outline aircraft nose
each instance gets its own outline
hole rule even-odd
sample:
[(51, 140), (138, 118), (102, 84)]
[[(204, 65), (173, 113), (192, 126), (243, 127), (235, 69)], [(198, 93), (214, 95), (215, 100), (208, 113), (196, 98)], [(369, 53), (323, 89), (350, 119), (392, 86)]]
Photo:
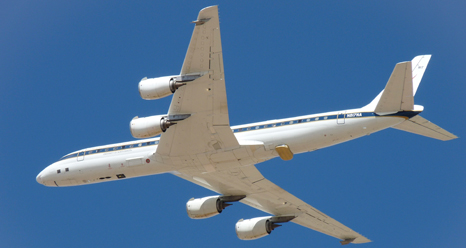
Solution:
[(36, 181), (40, 184), (43, 184), (43, 180), (40, 172), (36, 177)]

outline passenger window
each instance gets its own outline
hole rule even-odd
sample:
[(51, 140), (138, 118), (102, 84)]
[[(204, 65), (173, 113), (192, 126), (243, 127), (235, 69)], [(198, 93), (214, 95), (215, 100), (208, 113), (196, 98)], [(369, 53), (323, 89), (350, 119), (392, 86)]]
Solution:
[(69, 172), (69, 168), (67, 168), (66, 167), (65, 172)]
[(59, 168), (57, 171), (57, 174), (61, 173), (61, 170)]

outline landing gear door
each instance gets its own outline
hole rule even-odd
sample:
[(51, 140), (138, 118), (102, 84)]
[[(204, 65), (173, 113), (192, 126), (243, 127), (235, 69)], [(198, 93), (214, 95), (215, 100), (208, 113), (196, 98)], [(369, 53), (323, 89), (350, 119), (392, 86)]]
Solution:
[(338, 112), (337, 119), (337, 124), (345, 124), (346, 112), (347, 111), (342, 111), (344, 112)]
[(83, 151), (84, 152), (79, 152), (77, 156), (77, 161), (83, 161), (84, 160), (85, 152)]

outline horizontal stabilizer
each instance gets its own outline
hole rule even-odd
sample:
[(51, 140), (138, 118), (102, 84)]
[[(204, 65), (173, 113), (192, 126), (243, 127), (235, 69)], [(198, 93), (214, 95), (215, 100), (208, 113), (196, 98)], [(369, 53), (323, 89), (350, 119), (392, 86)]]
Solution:
[(393, 126), (393, 128), (413, 133), (432, 138), (437, 139), (444, 141), (450, 140), (458, 138), (458, 137), (427, 120), (418, 115), (397, 125)]
[(391, 113), (401, 111), (406, 111), (413, 110), (414, 106), (414, 99), (412, 77), (412, 67), (411, 62), (403, 62), (397, 64), (394, 69), (391, 75), (376, 107), (375, 110), (376, 113)]

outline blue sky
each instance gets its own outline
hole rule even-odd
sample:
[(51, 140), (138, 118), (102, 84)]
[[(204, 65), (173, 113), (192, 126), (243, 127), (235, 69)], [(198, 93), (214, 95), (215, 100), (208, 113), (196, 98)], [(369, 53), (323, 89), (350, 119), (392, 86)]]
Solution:
[(420, 54), (433, 54), (414, 101), (426, 108), (422, 116), (460, 137), (454, 141), (444, 142), (391, 129), (326, 149), (299, 155), (287, 163), (277, 158), (256, 166), (268, 179), (325, 213), (372, 240), (366, 247), (465, 247), (466, 221), (465, 117), (463, 111), (465, 105), (466, 7), (465, 1), (324, 1), (251, 1), (246, 4), (238, 1), (141, 1), (126, 3), (87, 1), (19, 1), (0, 2), (0, 109), (1, 117), (0, 142), (3, 173), (0, 182), (0, 247), (158, 247), (177, 246), (229, 247), (286, 246), (340, 247), (339, 240), (289, 222), (267, 237), (254, 241), (241, 241), (236, 237), (234, 226), (237, 220), (267, 215), (240, 203), (209, 219), (192, 221), (186, 214), (185, 203), (189, 198), (213, 195), (210, 191), (170, 175), (160, 175), (79, 187), (49, 188), (38, 184), (34, 178), (45, 167), (67, 153), (87, 147), (132, 140), (128, 122), (135, 116), (146, 116), (166, 113), (171, 98), (154, 101), (141, 100), (136, 85), (143, 78), (177, 74), (181, 67), (198, 12), (205, 6), (219, 5), (221, 33), (231, 125), (365, 106), (383, 89), (396, 63), (409, 60)]

